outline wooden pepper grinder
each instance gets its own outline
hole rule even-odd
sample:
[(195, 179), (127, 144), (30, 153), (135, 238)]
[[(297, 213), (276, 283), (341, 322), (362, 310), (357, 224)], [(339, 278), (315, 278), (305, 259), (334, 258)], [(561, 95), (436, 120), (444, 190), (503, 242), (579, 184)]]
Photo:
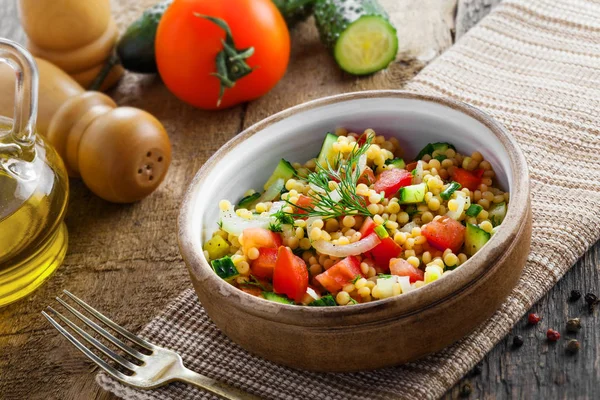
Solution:
[[(110, 14), (110, 0), (19, 0), (21, 21), (23, 28), (29, 39), (27, 47), (34, 56), (49, 61), (65, 71), (84, 88), (89, 88), (112, 55), (113, 48), (118, 38), (118, 31), (115, 23)], [(106, 90), (115, 84), (120, 78), (125, 70), (119, 65), (114, 65), (107, 75), (99, 89)]]
[[(62, 158), (71, 176), (80, 176), (88, 187), (97, 195), (111, 202), (128, 203), (144, 198), (157, 188), (166, 175), (171, 159), (171, 147), (167, 133), (161, 123), (149, 113), (133, 107), (118, 107), (111, 98), (100, 92), (86, 91), (66, 73), (54, 65), (42, 59), (36, 59), (39, 75), (39, 95), (37, 132), (45, 136)], [(0, 65), (0, 115), (12, 116), (15, 81), (14, 72), (7, 65)]]

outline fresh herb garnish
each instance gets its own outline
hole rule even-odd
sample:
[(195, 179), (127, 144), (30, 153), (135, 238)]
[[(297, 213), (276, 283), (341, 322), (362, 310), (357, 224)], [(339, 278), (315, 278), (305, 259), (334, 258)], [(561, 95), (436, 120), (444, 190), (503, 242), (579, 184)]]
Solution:
[(378, 274), (378, 278), (387, 279), (392, 278), (392, 275), (390, 274)]
[[(325, 219), (335, 218), (348, 215), (355, 215), (372, 216), (368, 209), (366, 200), (356, 193), (356, 188), (361, 172), (358, 166), (360, 157), (365, 155), (371, 144), (373, 137), (368, 137), (362, 146), (355, 145), (347, 160), (342, 159), (339, 154), (332, 167), (328, 159), (326, 167), (318, 163), (315, 172), (309, 173), (307, 180), (312, 187), (318, 189), (307, 196), (311, 198), (311, 205), (306, 207), (295, 205), (287, 201), (291, 205), (304, 213), (285, 213), (291, 218), (319, 217)], [(337, 182), (337, 187), (333, 192), (329, 186), (330, 181)], [(333, 193), (337, 193), (335, 197), (331, 197)]]
[(273, 223), (270, 223), (268, 227), (268, 231), (269, 230), (273, 232), (280, 232), (284, 231), (282, 229), (281, 223), (277, 222)]
[(351, 298), (350, 299), (348, 303), (349, 304), (358, 304), (358, 303), (355, 299)]
[(361, 275), (356, 275), (356, 277), (350, 282), (353, 284), (355, 284), (361, 277)]
[(294, 222), (293, 214), (291, 214), (287, 213), (282, 210), (280, 210), (273, 214), (272, 215), (277, 221), (279, 225), (280, 226), (285, 224), (286, 225), (290, 225), (294, 226)]

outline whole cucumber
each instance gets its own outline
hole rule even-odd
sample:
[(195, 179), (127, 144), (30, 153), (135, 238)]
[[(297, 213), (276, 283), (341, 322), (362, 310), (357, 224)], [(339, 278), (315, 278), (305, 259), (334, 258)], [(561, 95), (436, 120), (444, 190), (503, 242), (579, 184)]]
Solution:
[(117, 43), (116, 51), (120, 61), (124, 68), (130, 71), (142, 73), (157, 73), (154, 44), (158, 25), (162, 16), (174, 0), (165, 0), (145, 10), (141, 16), (128, 27), (126, 31)]
[[(154, 46), (157, 28), (161, 18), (168, 7), (172, 4), (173, 0), (165, 0), (145, 10), (141, 16), (128, 27), (126, 31), (117, 44), (116, 51), (121, 63), (125, 69), (133, 72), (146, 73), (156, 73), (157, 71)], [(305, 19), (312, 14), (315, 0), (272, 0), (290, 27), (296, 23)]]
[(370, 74), (385, 68), (395, 59), (398, 49), (398, 42), (396, 31), (383, 7), (375, 0), (317, 0), (314, 11), (315, 17), (322, 42), (331, 49), (338, 64), (344, 71), (357, 75)]

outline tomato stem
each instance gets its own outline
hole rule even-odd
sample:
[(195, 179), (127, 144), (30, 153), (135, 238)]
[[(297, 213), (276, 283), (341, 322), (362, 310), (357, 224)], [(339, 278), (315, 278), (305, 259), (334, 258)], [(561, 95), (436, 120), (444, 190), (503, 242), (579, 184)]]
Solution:
[(254, 48), (250, 47), (245, 49), (237, 49), (234, 42), (233, 36), (227, 22), (222, 19), (197, 13), (194, 13), (195, 16), (209, 20), (225, 31), (226, 36), (221, 41), (223, 48), (217, 55), (215, 59), (216, 65), (216, 72), (210, 74), (220, 80), (220, 89), (217, 107), (219, 107), (226, 89), (234, 87), (237, 80), (251, 73), (254, 70), (244, 61), (254, 54)]

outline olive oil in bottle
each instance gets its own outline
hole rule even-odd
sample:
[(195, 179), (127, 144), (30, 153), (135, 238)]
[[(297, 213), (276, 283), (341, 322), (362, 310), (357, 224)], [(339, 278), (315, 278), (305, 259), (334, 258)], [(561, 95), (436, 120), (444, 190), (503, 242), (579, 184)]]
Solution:
[(41, 137), (35, 136), (35, 125), (37, 110), (37, 98), (38, 74), (32, 57), (19, 44), (0, 38), (0, 61), (9, 64), (15, 71), (17, 78), (13, 121), (0, 116), (0, 307), (13, 302), (30, 293), (46, 280), (61, 263), (65, 256), (67, 245), (67, 232), (63, 221), (68, 197), (68, 176), (62, 161), (52, 147)]

